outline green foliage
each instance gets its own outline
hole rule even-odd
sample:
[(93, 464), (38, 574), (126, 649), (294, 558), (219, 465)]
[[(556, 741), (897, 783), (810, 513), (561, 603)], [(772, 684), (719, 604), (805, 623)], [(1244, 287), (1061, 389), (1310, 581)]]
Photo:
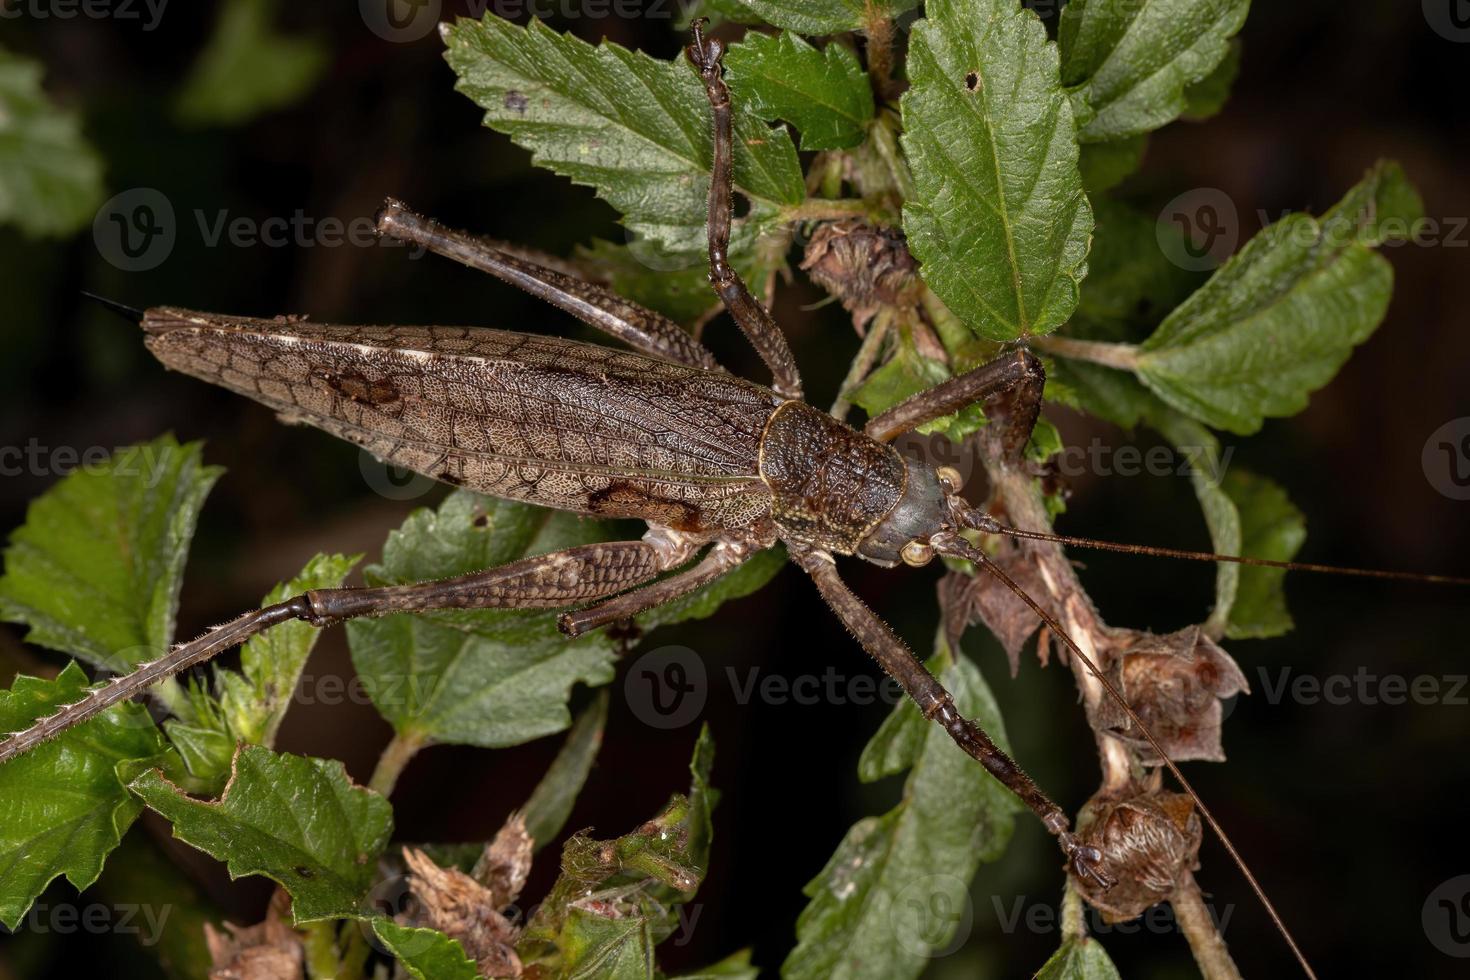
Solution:
[[(566, 729), (572, 722), (566, 703), (576, 682), (599, 686), (612, 680), (613, 642), (601, 631), (569, 642), (555, 629), (556, 610), (464, 610), (351, 621), (347, 628), (355, 666), (373, 703), (400, 734), (417, 739), (492, 747), (513, 745)], [(603, 535), (598, 524), (520, 504), (492, 499), (461, 491), (450, 495), (438, 510), (417, 509), (385, 543), (382, 563), (368, 567), (363, 575), (370, 585), (393, 584), (451, 577), (599, 539)]]
[(865, 130), (875, 111), (868, 77), (850, 49), (834, 41), (819, 51), (790, 31), (773, 36), (751, 32), (742, 42), (731, 46), (726, 55), (728, 81), (736, 103), (745, 105), (762, 119), (791, 121), (801, 135), (800, 146), (804, 151), (855, 147), (864, 140)]
[[(0, 862), (0, 923), (13, 930), (50, 881), (63, 873), (78, 890), (88, 887), (101, 873), (104, 860), (143, 809), (127, 790), (127, 781), (140, 769), (168, 763), (168, 751), (160, 733), (142, 704), (120, 704), (0, 767)], [(77, 699), (89, 686), (83, 672), (73, 661), (52, 681), (20, 675), (9, 691), (0, 692), (0, 731), (15, 732)]]
[[(917, 0), (705, 0), (692, 12), (783, 29), (749, 32), (726, 53), (734, 106), (734, 180), (751, 211), (736, 223), (731, 261), (758, 293), (784, 266), (792, 242), (835, 214), (902, 226), (921, 278), (902, 298), (876, 301), (892, 338), (848, 398), (874, 415), (1021, 340), (1048, 355), (1048, 398), (1128, 429), (1146, 425), (1190, 458), (1192, 485), (1215, 551), (1286, 560), (1303, 545), (1305, 519), (1273, 481), (1232, 467), (1217, 430), (1243, 435), (1300, 410), (1384, 317), (1393, 273), (1377, 247), (1411, 237), (1423, 203), (1397, 164), (1382, 162), (1322, 217), (1294, 214), (1262, 231), (1209, 277), (1176, 266), (1183, 233), (1117, 197), (1117, 187), (1141, 166), (1151, 132), (1177, 119), (1203, 120), (1221, 111), (1238, 71), (1247, 0), (1070, 0), (1054, 41), (1019, 0), (930, 0), (910, 31), (891, 30), (908, 87), (898, 105), (880, 105), (849, 30), (876, 44)], [(474, 977), (466, 947), (443, 933), (390, 921), (366, 905), (393, 822), (386, 798), (352, 783), (339, 763), (270, 750), (318, 631), (293, 621), (247, 643), (238, 670), (215, 669), (207, 682), (161, 685), (164, 731), (140, 705), (117, 705), (0, 769), (0, 923), (12, 926), (57, 875), (86, 888), (146, 804), (173, 823), (175, 836), (227, 863), (231, 875), (264, 875), (287, 889), (297, 923), (361, 918), (411, 977)], [(489, 16), (446, 26), (447, 60), (488, 125), (530, 152), (534, 163), (597, 191), (630, 229), (628, 244), (592, 241), (574, 261), (619, 293), (692, 325), (717, 308), (707, 281), (705, 228), (712, 118), (699, 77), (681, 55), (667, 60)], [(1008, 844), (1016, 801), (907, 701), (886, 719), (858, 762), (865, 783), (906, 774), (899, 804), (852, 827), (811, 884), (784, 977), (912, 978), (952, 942), (973, 875)], [(523, 809), (535, 846), (560, 836), (597, 757), (610, 711), (604, 690), (572, 725), (573, 688), (608, 684), (618, 650), (603, 633), (566, 641), (551, 611), (462, 610), (351, 621), (347, 629), (354, 665), (401, 751), (438, 742), (497, 748), (572, 729)], [(35, 501), (5, 554), (0, 616), (29, 626), (28, 639), (109, 671), (126, 671), (170, 645), (182, 573), (198, 514), (220, 470), (203, 465), (199, 447), (164, 437), (67, 477)], [(700, 733), (688, 790), (631, 833), (605, 841), (580, 831), (563, 842), (560, 871), (516, 947), (525, 964), (547, 977), (663, 978), (655, 954), (704, 879), (710, 857), (713, 741)], [(65, 234), (87, 222), (101, 193), (100, 165), (71, 117), (46, 101), (36, 64), (0, 51), (0, 217), (31, 233)], [(363, 577), (373, 586), (456, 576), (609, 536), (607, 525), (459, 491), (407, 518)], [(231, 0), (175, 107), (192, 122), (234, 124), (299, 98), (323, 71), (322, 45), (276, 32), (277, 0)], [(1208, 632), (1234, 638), (1277, 636), (1291, 628), (1280, 571), (1220, 564)], [(766, 585), (786, 561), (777, 547), (686, 597), (638, 616), (642, 631), (701, 617)], [(0, 698), (0, 729), (21, 729), (90, 689), (75, 662), (50, 681), (21, 677)], [(1005, 743), (995, 704), (977, 668), (941, 643), (930, 663), (964, 712)], [(1045, 980), (1114, 980), (1118, 973), (1096, 942), (1072, 938), (1036, 974)], [(366, 950), (328, 923), (313, 933), (313, 969), (361, 976)], [(264, 601), (341, 584), (357, 559), (320, 555)], [(986, 422), (980, 404), (924, 427), (961, 441)], [(1041, 421), (1026, 456), (1040, 464), (1063, 447), (1056, 427)], [(758, 975), (743, 952), (685, 979)], [(484, 847), (428, 845), (445, 863), (471, 868)], [(804, 176), (787, 123), (823, 168)], [(398, 769), (382, 765), (372, 784), (386, 791)]]
[[(198, 685), (190, 690), (190, 700), (180, 707), (182, 718), (164, 723), (171, 740), (179, 748), (191, 774), (212, 789), (218, 789), (228, 775), (237, 742), (271, 746), (320, 631), (298, 620), (276, 625), (243, 645), (240, 671), (216, 668), (213, 673), (215, 697)], [(277, 586), (260, 601), (264, 607), (313, 589), (337, 588), (358, 559), (341, 556), (318, 555), (294, 578)]]
[(238, 125), (266, 112), (292, 104), (313, 87), (328, 65), (329, 51), (321, 41), (311, 38), (289, 37), (275, 32), (271, 25), (278, 13), (280, 0), (231, 0), (223, 6), (212, 38), (200, 54), (176, 101), (176, 111), (183, 121), (199, 124)]
[(475, 980), (479, 975), (475, 964), (467, 955), (459, 942), (434, 929), (409, 927), (381, 917), (376, 917), (371, 921), (374, 933), (414, 980)]
[(1120, 975), (1101, 945), (1094, 940), (1085, 937), (1080, 939), (1070, 939), (1053, 955), (1035, 976), (1035, 980), (1120, 980)]
[[(1132, 0), (1072, 0), (1063, 8), (1058, 29), (1062, 80), (1071, 93), (1081, 141), (1094, 142), (1135, 136), (1161, 127), (1191, 108), (1188, 89), (1211, 75), (1230, 52), (1229, 41), (1242, 26), (1249, 9), (1249, 0), (1159, 0), (1143, 4)], [(1209, 105), (1211, 91), (1195, 91), (1201, 105)]]
[(285, 888), (292, 897), (292, 916), (297, 925), (324, 919), (360, 917), (364, 912), (360, 904), (376, 877), (375, 861), (386, 845), (392, 826), (392, 808), (380, 795), (354, 785), (339, 762), (273, 752), (261, 746), (243, 746), (236, 755), (230, 781), (219, 801), (207, 802), (188, 797), (156, 769), (142, 773), (130, 782), (131, 791), (172, 823), (174, 836), (226, 863), (232, 877), (263, 875)]
[(76, 232), (90, 223), (103, 197), (103, 167), (101, 159), (82, 134), (79, 116), (55, 106), (42, 89), (42, 67), (36, 62), (0, 48), (0, 223), (14, 224), (30, 235), (60, 236)]
[(869, 17), (891, 17), (918, 6), (919, 0), (740, 0), (741, 5), (768, 24), (809, 35), (831, 34), (863, 27)]
[(612, 841), (597, 841), (580, 832), (567, 841), (563, 848), (560, 875), (527, 926), (517, 949), (524, 962), (556, 970), (555, 976), (571, 977), (652, 978), (655, 974), (654, 947), (676, 931), (679, 906), (693, 898), (707, 868), (712, 829), (711, 813), (717, 799), (709, 781), (715, 747), (707, 727), (698, 737), (690, 767), (692, 780), (689, 795), (675, 794), (661, 813), (632, 832)]
[(1395, 163), (1381, 164), (1322, 219), (1295, 213), (1265, 229), (1214, 274), (1206, 284), (1170, 314), (1142, 346), (1137, 365), (1138, 376), (1166, 402), (1209, 425), (1244, 435), (1257, 431), (1267, 417), (1291, 416), (1305, 408), (1309, 394), (1330, 381), (1355, 346), (1365, 341), (1383, 319), (1392, 290), (1392, 267), (1373, 247), (1406, 235), (1422, 214), (1417, 198)]
[(577, 797), (586, 781), (601, 745), (608, 712), (608, 696), (605, 690), (600, 692), (592, 705), (579, 716), (568, 735), (564, 746), (538, 783), (523, 810), (526, 829), (538, 850), (557, 836), (567, 821)]
[[(804, 890), (811, 900), (797, 922), (798, 944), (782, 967), (785, 980), (812, 978), (914, 978), (951, 940), (968, 897), (969, 883), (980, 863), (997, 859), (1009, 841), (1018, 802), (909, 701), (899, 704), (868, 745), (859, 762), (859, 776), (868, 783), (909, 770), (901, 803), (882, 816), (866, 818), (853, 826), (823, 870)], [(959, 711), (985, 729), (1003, 748), (1007, 742), (995, 702), (976, 666), (950, 652), (942, 640), (928, 666), (953, 694)]]
[(168, 435), (148, 443), (128, 448), (101, 465), (76, 470), (30, 504), (25, 525), (13, 533), (4, 557), (6, 574), (0, 580), (0, 618), (29, 625), (27, 641), (76, 656), (100, 668), (121, 673), (162, 654), (172, 641), (179, 590), (188, 547), (203, 501), (223, 470), (202, 464), (200, 443), (181, 445)]
[[(702, 251), (711, 155), (712, 118), (696, 72), (685, 61), (663, 62), (606, 41), (595, 47), (569, 35), (556, 34), (534, 17), (526, 29), (489, 15), (480, 21), (462, 20), (445, 29), (448, 61), (459, 77), (457, 88), (485, 109), (485, 123), (530, 150), (538, 164), (593, 188), (623, 215), (628, 228), (662, 252), (692, 256)], [(773, 227), (782, 209), (800, 203), (803, 196), (802, 176), (793, 144), (784, 130), (773, 130), (746, 110), (735, 113), (735, 184), (751, 201), (751, 213), (740, 229), (734, 251), (748, 250), (759, 234)]]
[[(1240, 514), (1241, 554), (1281, 561), (1292, 560), (1305, 539), (1305, 517), (1289, 500), (1284, 490), (1272, 481), (1240, 469), (1232, 469), (1225, 476), (1222, 488)], [(1261, 638), (1281, 635), (1292, 629), (1293, 623), (1286, 606), (1283, 588), (1284, 570), (1246, 567), (1242, 569), (1239, 586), (1225, 635), (1234, 638)]]
[(982, 337), (1003, 342), (1056, 330), (1076, 309), (1094, 222), (1083, 188), (1070, 104), (1058, 78), (1057, 53), (1036, 16), (1010, 0), (933, 0), (911, 34), (908, 69), (912, 85), (903, 98), (904, 144), (916, 192), (904, 205), (904, 229), (926, 282), (954, 313)]

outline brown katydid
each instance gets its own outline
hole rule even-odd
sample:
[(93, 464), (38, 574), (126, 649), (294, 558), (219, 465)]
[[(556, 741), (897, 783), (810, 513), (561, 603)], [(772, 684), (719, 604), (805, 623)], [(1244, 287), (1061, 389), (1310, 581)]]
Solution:
[(713, 288), (773, 373), (767, 388), (726, 374), (705, 347), (679, 326), (608, 291), (535, 264), (505, 248), (438, 226), (392, 201), (378, 215), (378, 230), (510, 281), (642, 351), (635, 353), (547, 337), (468, 328), (351, 327), (221, 316), (163, 307), (140, 314), (148, 346), (166, 365), (247, 395), (294, 419), (311, 423), (410, 470), (480, 492), (595, 516), (645, 519), (651, 529), (641, 540), (587, 545), (445, 581), (379, 588), (317, 590), (244, 614), (0, 743), (0, 763), (161, 679), (204, 661), (279, 622), (297, 618), (321, 627), (359, 616), (459, 607), (573, 608), (559, 622), (571, 636), (605, 626), (694, 590), (780, 540), (856, 638), (954, 740), (1022, 799), (1056, 837), (1074, 873), (1105, 888), (1114, 878), (1098, 850), (1073, 835), (1068, 818), (980, 728), (958, 714), (951, 698), (894, 633), (842, 583), (832, 556), (849, 554), (882, 566), (923, 565), (939, 555), (968, 559), (1014, 591), (1093, 674), (1155, 750), (1229, 848), (1229, 840), (1128, 702), (1061, 625), (962, 532), (973, 531), (1171, 556), (1334, 571), (1342, 570), (1101, 543), (1008, 527), (964, 501), (955, 474), (902, 457), (888, 444), (904, 433), (974, 402), (1008, 398), (1003, 453), (1018, 454), (1037, 416), (1044, 379), (1040, 363), (1023, 349), (927, 391), (870, 420), (860, 432), (806, 404), (793, 358), (779, 327), (726, 261), (732, 211), (730, 100), (721, 75), (721, 45), (696, 31), (689, 55), (701, 74), (714, 114), (714, 162), (707, 231)]

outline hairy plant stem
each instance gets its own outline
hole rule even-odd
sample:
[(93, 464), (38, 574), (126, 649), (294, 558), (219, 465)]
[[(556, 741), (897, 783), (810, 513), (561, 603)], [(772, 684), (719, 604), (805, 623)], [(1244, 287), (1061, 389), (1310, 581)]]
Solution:
[(861, 218), (875, 225), (893, 225), (896, 217), (877, 204), (858, 198), (841, 198), (835, 199), (811, 197), (799, 204), (790, 206), (781, 211), (781, 222), (790, 223), (805, 221), (830, 221), (848, 218)]
[(1032, 337), (1031, 346), (1037, 351), (1077, 360), (1082, 360), (1121, 370), (1136, 371), (1140, 349), (1135, 345), (1082, 340), (1052, 335)]
[(866, 53), (870, 77), (877, 101), (881, 103), (892, 97), (894, 85), (893, 79), (895, 26), (893, 21), (870, 5), (864, 13), (863, 31), (867, 38)]
[(1192, 873), (1185, 871), (1170, 900), (1174, 910), (1175, 917), (1185, 935), (1205, 980), (1242, 980), (1242, 976), (1229, 954), (1222, 936), (1194, 878)]
[(1061, 927), (1063, 942), (1086, 939), (1085, 903), (1070, 874), (1065, 880), (1064, 892), (1061, 911)]
[(383, 750), (368, 784), (370, 788), (385, 798), (390, 797), (402, 771), (417, 752), (428, 744), (427, 737), (415, 734), (397, 733)]
[(839, 390), (839, 394), (829, 412), (839, 420), (844, 420), (851, 407), (849, 396), (869, 374), (881, 351), (884, 342), (896, 315), (892, 308), (881, 308), (869, 326), (861, 345)]
[(337, 922), (330, 920), (323, 920), (300, 927), (304, 933), (303, 944), (307, 976), (313, 980), (326, 980), (355, 975), (344, 972), (337, 950)]
[[(1034, 563), (1047, 587), (1046, 595), (1034, 597), (1051, 609), (1081, 649), (1106, 671), (1107, 665), (1098, 651), (1107, 637), (1107, 629), (1061, 546), (1052, 542), (1019, 541), (1019, 560)], [(1239, 980), (1239, 975), (1215, 923), (1205, 908), (1192, 874), (1186, 873), (1173, 898), (1175, 911), (1206, 980)], [(1002, 512), (1018, 527), (1048, 532), (1054, 531), (1036, 480), (986, 451), (981, 453), (991, 484), (990, 510)], [(1132, 752), (1121, 741), (1103, 732), (1096, 712), (1107, 692), (1076, 656), (1067, 659), (1082, 694), (1099, 753), (1102, 776), (1100, 794), (1121, 794), (1136, 786), (1134, 774), (1140, 767)], [(1064, 929), (1075, 920), (1075, 928), (1084, 928), (1079, 911), (1076, 916), (1064, 915)], [(1068, 899), (1074, 891), (1069, 877)]]

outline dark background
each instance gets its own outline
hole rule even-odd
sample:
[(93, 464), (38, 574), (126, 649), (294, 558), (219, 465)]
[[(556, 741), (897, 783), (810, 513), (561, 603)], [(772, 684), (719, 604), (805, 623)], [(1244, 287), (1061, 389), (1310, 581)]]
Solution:
[[(60, 244), (0, 230), (0, 445), (114, 446), (172, 432), (207, 442), (207, 460), (229, 467), (206, 506), (183, 589), (181, 636), (242, 610), (317, 550), (378, 553), (384, 533), (439, 492), (409, 502), (384, 499), (362, 477), (356, 452), (312, 431), (282, 427), (263, 409), (160, 368), (126, 327), (76, 297), (86, 287), (141, 306), (162, 302), (259, 316), (288, 311), (343, 321), (466, 323), (562, 332), (578, 329), (510, 288), (443, 262), (384, 248), (206, 248), (191, 219), (194, 209), (248, 217), (370, 215), (386, 193), (453, 223), (562, 254), (595, 235), (622, 240), (614, 214), (586, 189), (529, 167), (527, 153), (479, 125), (479, 110), (455, 92), (435, 35), (413, 44), (388, 44), (364, 28), (355, 4), (301, 5), (286, 13), (288, 27), (326, 37), (334, 53), (325, 77), (302, 102), (238, 128), (186, 128), (171, 121), (169, 100), (210, 32), (216, 4), (174, 4), (151, 34), (133, 22), (4, 20), (0, 44), (44, 59), (52, 93), (85, 110), (87, 131), (107, 159), (109, 191), (158, 187), (182, 216), (178, 246), (158, 270), (126, 275), (103, 261), (88, 232)], [(1447, 679), (1467, 673), (1462, 594), (1444, 589), (1296, 576), (1287, 587), (1298, 630), (1282, 640), (1228, 644), (1254, 686), (1226, 724), (1227, 765), (1191, 764), (1189, 774), (1243, 850), (1323, 975), (1462, 975), (1427, 939), (1420, 912), (1432, 889), (1470, 869), (1462, 836), (1469, 773), (1466, 703), (1435, 706), (1269, 702), (1261, 677), (1369, 673)], [(1244, 31), (1244, 66), (1229, 108), (1213, 121), (1161, 131), (1126, 195), (1151, 212), (1189, 188), (1220, 188), (1237, 204), (1242, 242), (1269, 213), (1330, 206), (1378, 155), (1398, 157), (1446, 229), (1470, 213), (1464, 163), (1470, 132), (1462, 91), (1470, 48), (1431, 31), (1417, 2), (1258, 3)], [(692, 941), (661, 952), (666, 969), (688, 969), (752, 944), (758, 962), (774, 970), (791, 946), (802, 892), (854, 820), (892, 805), (900, 784), (860, 785), (854, 763), (886, 705), (738, 703), (726, 669), (792, 678), (835, 670), (847, 680), (876, 670), (789, 567), (767, 588), (703, 622), (669, 628), (644, 640), (643, 651), (674, 643), (696, 650), (708, 666), (707, 720), (717, 739), (717, 842)], [(1470, 411), (1470, 231), (1445, 242), (1390, 250), (1399, 281), (1387, 322), (1301, 415), (1236, 444), (1234, 461), (1282, 482), (1308, 518), (1307, 560), (1465, 574), (1466, 505), (1435, 492), (1419, 461), (1431, 432)], [(398, 839), (478, 840), (524, 800), (560, 740), (511, 750), (428, 749), (409, 767), (394, 793)], [(1022, 977), (1036, 970), (1060, 941), (1055, 928), (1002, 930), (1015, 909), (1058, 904), (1058, 854), (1035, 821), (1022, 818), (1007, 858), (977, 876), (969, 943), (933, 966), (932, 977)], [(1027, 660), (1013, 681), (994, 642), (975, 629), (965, 645), (995, 687), (1017, 757), (1071, 811), (1097, 786), (1096, 758), (1069, 676)], [(646, 819), (684, 782), (696, 726), (661, 732), (640, 723), (626, 703), (619, 673), (604, 752), (570, 822), (612, 837)], [(1186, 479), (1078, 476), (1064, 531), (1201, 548), (1208, 542)], [(1202, 619), (1210, 604), (1211, 568), (1089, 554), (1083, 578), (1111, 623), (1166, 631)], [(0, 976), (157, 975), (127, 936), (46, 934), (0, 940)], [(1200, 877), (1246, 976), (1292, 976), (1290, 956), (1216, 842), (1205, 841)], [(828, 404), (858, 340), (836, 309), (803, 310), (821, 296), (805, 283), (781, 290), (778, 306), (816, 403)], [(288, 717), (279, 747), (342, 759), (364, 781), (389, 733), (369, 706), (300, 706)], [(851, 570), (856, 586), (922, 650), (934, 628), (933, 572)], [(1101, 935), (1125, 977), (1191, 976), (1194, 970), (1180, 935)], [(670, 56), (681, 42), (670, 18), (556, 17), (552, 26)], [(268, 891), (258, 881), (233, 884), (206, 858), (188, 866), (212, 901), (238, 922), (258, 921)], [(54, 474), (0, 479), (0, 526), (15, 527)], [(53, 670), (59, 657), (21, 646), (17, 628), (0, 631), (5, 669)], [(710, 326), (711, 343), (733, 368), (763, 377), (726, 319)], [(1127, 434), (1056, 412), (1069, 442), (1125, 445)], [(340, 629), (324, 638), (310, 671), (351, 674)], [(535, 896), (554, 874), (552, 852), (543, 855), (529, 891)], [(132, 835), (170, 846), (165, 825), (146, 821)], [(43, 900), (72, 902), (71, 887), (57, 883)]]

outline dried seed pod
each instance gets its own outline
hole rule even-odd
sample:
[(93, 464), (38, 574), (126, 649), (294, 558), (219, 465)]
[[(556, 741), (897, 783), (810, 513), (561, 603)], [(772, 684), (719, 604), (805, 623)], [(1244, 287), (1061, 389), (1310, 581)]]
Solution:
[[(1118, 679), (1124, 695), (1173, 760), (1225, 761), (1221, 740), (1222, 700), (1249, 691), (1248, 683), (1235, 661), (1197, 626), (1163, 636), (1128, 630), (1112, 630), (1111, 658), (1120, 665)], [(1156, 752), (1117, 709), (1104, 705), (1104, 726), (1128, 743), (1146, 765), (1161, 765)]]
[(1105, 866), (1119, 881), (1105, 892), (1088, 880), (1076, 877), (1072, 879), (1089, 903), (1101, 911), (1108, 922), (1130, 921), (1152, 906), (1171, 897), (1182, 875), (1195, 869), (1202, 833), (1201, 822), (1188, 795), (1158, 791), (1117, 799), (1094, 799), (1085, 807), (1080, 834), (1081, 842), (1101, 849)]
[(821, 224), (810, 239), (800, 267), (817, 283), (838, 299), (852, 315), (854, 326), (860, 330), (880, 306), (910, 306), (915, 302), (914, 291), (917, 263), (909, 252), (903, 234), (896, 229), (876, 228), (857, 219), (846, 219)]
[(207, 923), (204, 927), (206, 943), (211, 959), (210, 980), (293, 980), (304, 977), (304, 950), (301, 938), (283, 919), (288, 904), (283, 892), (278, 891), (261, 923), (247, 928), (226, 922), (224, 932)]

